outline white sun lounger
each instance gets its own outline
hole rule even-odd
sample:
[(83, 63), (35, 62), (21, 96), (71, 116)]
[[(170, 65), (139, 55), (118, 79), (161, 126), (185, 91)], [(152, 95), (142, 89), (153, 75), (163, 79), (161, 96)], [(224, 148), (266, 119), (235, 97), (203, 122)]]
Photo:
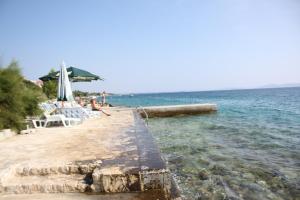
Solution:
[(64, 115), (60, 114), (50, 115), (44, 114), (45, 118), (45, 120), (32, 120), (35, 128), (43, 128), (47, 127), (48, 124), (54, 122), (63, 122), (61, 123), (65, 126), (63, 127), (69, 127), (73, 125), (73, 124), (77, 124), (81, 122), (81, 119), (77, 118), (66, 118)]
[(80, 107), (66, 108), (60, 108), (56, 110), (57, 115), (58, 114), (62, 114), (68, 118), (81, 118), (79, 119), (84, 120), (90, 118), (95, 118), (100, 116), (100, 112), (98, 111), (92, 111), (91, 109), (85, 108), (78, 106)]
[(46, 119), (44, 127), (47, 127), (47, 124), (52, 122), (60, 122), (60, 120), (65, 127), (69, 127), (72, 125), (72, 121), (75, 125), (76, 124), (81, 122), (81, 119), (77, 118), (66, 118), (64, 115), (60, 114), (49, 115), (45, 114)]
[(49, 113), (53, 112), (56, 108), (57, 107), (53, 104), (44, 103), (40, 104), (40, 108), (44, 111), (44, 115), (45, 119), (40, 119), (32, 120), (34, 128), (46, 128), (49, 123), (58, 122), (56, 123), (61, 122), (64, 126), (65, 127), (69, 127), (73, 124), (77, 124), (81, 122), (82, 121), (80, 118), (66, 117), (65, 115), (61, 114), (56, 114), (50, 115)]

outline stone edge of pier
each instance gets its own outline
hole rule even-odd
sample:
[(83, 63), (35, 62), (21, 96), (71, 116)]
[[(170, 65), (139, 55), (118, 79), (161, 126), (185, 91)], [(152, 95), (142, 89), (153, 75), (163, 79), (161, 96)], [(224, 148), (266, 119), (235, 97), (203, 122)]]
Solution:
[(215, 104), (210, 103), (206, 103), (204, 104), (191, 104), (181, 105), (161, 106), (157, 106), (141, 107), (137, 108), (137, 110), (143, 118), (164, 117), (171, 117), (181, 115), (191, 115), (206, 114), (213, 113), (217, 111), (217, 105)]
[(140, 169), (142, 173), (146, 179), (144, 177), (144, 185), (146, 186), (146, 190), (153, 188), (151, 183), (154, 183), (153, 180), (159, 180), (158, 184), (160, 188), (164, 191), (167, 196), (167, 199), (181, 199), (181, 196), (179, 188), (166, 165), (166, 163), (163, 159), (160, 152), (159, 148), (155, 142), (153, 137), (146, 125), (142, 117), (138, 111), (134, 111), (135, 125), (137, 140), (138, 149), (140, 157)]

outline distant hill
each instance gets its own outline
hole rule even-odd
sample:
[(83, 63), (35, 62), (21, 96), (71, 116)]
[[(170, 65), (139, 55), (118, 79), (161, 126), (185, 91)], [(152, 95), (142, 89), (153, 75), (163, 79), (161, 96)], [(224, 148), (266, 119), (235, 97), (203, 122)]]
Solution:
[(288, 84), (273, 84), (265, 85), (259, 88), (278, 88), (293, 87), (300, 87), (300, 83), (290, 83)]

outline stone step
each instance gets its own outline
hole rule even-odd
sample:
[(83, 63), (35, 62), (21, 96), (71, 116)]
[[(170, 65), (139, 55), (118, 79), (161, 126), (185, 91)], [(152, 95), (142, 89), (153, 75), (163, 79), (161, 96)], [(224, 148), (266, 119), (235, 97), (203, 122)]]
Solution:
[(91, 161), (87, 161), (64, 164), (58, 164), (55, 166), (50, 166), (47, 164), (27, 165), (16, 166), (14, 169), (16, 177), (17, 176), (43, 176), (47, 175), (64, 174), (68, 175), (73, 174), (88, 174), (93, 172), (93, 171), (96, 167), (100, 167), (102, 161), (98, 160), (93, 160)]
[(2, 183), (2, 187), (0, 193), (9, 194), (22, 194), (43, 193), (62, 193), (83, 192), (87, 192), (89, 188), (89, 184), (87, 184), (88, 181), (85, 175), (73, 174), (72, 175), (58, 174), (59, 175), (43, 176), (14, 176), (7, 179)]
[(168, 199), (164, 197), (164, 193), (161, 191), (147, 191), (145, 192), (123, 193), (98, 194), (73, 193), (54, 193), (48, 194), (44, 193), (38, 194), (6, 194), (0, 195), (0, 199), (3, 200), (164, 200)]

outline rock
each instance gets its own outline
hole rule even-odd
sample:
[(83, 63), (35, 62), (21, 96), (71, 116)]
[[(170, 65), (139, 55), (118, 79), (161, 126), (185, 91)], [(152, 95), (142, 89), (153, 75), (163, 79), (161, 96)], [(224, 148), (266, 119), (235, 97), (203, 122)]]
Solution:
[(127, 176), (125, 174), (114, 172), (113, 170), (109, 169), (100, 169), (96, 168), (93, 172), (92, 176), (93, 178), (93, 183), (91, 189), (95, 192), (126, 192), (130, 191), (129, 187), (130, 181), (139, 181), (138, 177), (135, 179), (131, 179)]
[(198, 176), (200, 180), (207, 180), (209, 177), (209, 172), (208, 174), (207, 170), (203, 169), (204, 170), (199, 171)]
[(228, 170), (224, 167), (220, 165), (215, 165), (217, 164), (213, 165), (210, 169), (210, 172), (211, 170), (212, 174), (217, 175), (224, 176), (229, 174)]
[(21, 129), (20, 134), (30, 134), (36, 132), (34, 129), (27, 129), (26, 130), (22, 130)]
[(183, 166), (183, 162), (184, 160), (182, 156), (174, 156), (176, 155), (173, 156), (169, 158), (168, 159), (168, 163), (173, 164), (175, 164), (176, 166), (180, 165)]
[(70, 165), (69, 168), (69, 172), (72, 174), (76, 174), (80, 172), (79, 167), (75, 165)]
[(250, 173), (244, 173), (243, 172), (242, 177), (251, 181), (254, 181), (255, 179), (255, 177)]
[(88, 188), (88, 185), (83, 182), (79, 182), (77, 186), (77, 188), (79, 191), (80, 192), (86, 192)]
[(220, 191), (216, 192), (212, 195), (212, 199), (215, 200), (223, 200), (227, 199), (227, 197), (225, 193), (223, 192), (218, 192)]
[(205, 192), (202, 192), (198, 195), (197, 200), (210, 200), (211, 198), (209, 194)]
[(266, 185), (267, 185), (265, 181), (259, 180), (261, 181), (257, 181), (258, 184), (264, 187), (266, 187)]
[(33, 167), (34, 168), (29, 169), (29, 175), (34, 175), (38, 174), (38, 169)]

